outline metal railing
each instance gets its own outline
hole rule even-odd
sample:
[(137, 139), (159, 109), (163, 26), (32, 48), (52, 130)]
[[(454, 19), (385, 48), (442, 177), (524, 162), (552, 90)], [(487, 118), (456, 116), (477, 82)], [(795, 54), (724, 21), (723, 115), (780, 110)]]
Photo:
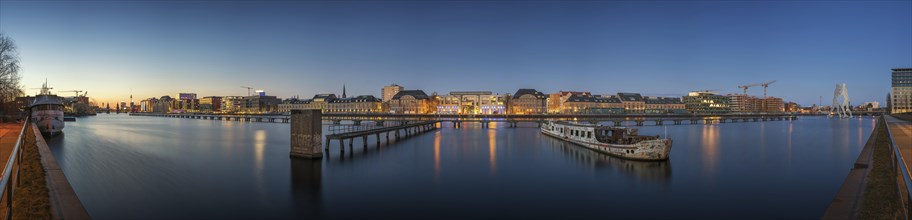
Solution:
[[(4, 200), (5, 210), (4, 219), (11, 219), (13, 211), (13, 196), (19, 181), (22, 153), (21, 147), (29, 119), (26, 118), (17, 140), (4, 169), (2, 179), (0, 179), (0, 189), (3, 189), (0, 193), (0, 200)], [(15, 177), (14, 179), (10, 179), (11, 177)]]
[(369, 122), (364, 122), (360, 125), (346, 124), (329, 124), (328, 127), (329, 134), (338, 134), (355, 132), (364, 131), (382, 128), (394, 126), (398, 126), (403, 125), (403, 121), (387, 121), (380, 125), (375, 123)]
[(893, 152), (891, 156), (891, 162), (892, 166), (902, 180), (897, 179), (897, 188), (898, 194), (901, 198), (902, 206), (902, 212), (904, 219), (912, 219), (912, 202), (912, 180), (912, 176), (909, 169), (904, 162), (905, 161), (898, 147), (890, 129), (889, 123), (886, 123), (885, 117), (881, 117), (881, 119), (884, 123), (891, 141), (890, 146)]

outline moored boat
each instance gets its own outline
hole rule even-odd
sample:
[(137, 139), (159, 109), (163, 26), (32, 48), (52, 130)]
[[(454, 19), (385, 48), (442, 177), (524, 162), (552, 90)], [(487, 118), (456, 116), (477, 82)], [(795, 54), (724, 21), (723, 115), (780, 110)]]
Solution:
[(35, 123), (41, 133), (48, 136), (54, 136), (60, 134), (64, 127), (64, 105), (58, 96), (50, 93), (50, 88), (48, 88), (46, 83), (42, 86), (41, 93), (35, 97), (33, 102), (29, 107), (32, 122)]
[(638, 130), (634, 128), (602, 126), (598, 125), (587, 125), (564, 121), (549, 121), (541, 127), (541, 132), (547, 135), (566, 141), (603, 153), (627, 159), (646, 160), (668, 160), (672, 144), (672, 140), (668, 138), (659, 138), (659, 136), (642, 136), (638, 135)]

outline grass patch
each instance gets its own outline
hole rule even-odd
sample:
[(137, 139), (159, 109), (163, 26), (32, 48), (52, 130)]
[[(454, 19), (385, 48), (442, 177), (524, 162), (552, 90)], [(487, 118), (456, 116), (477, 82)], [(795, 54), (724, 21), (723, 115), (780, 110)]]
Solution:
[[(897, 189), (897, 181), (902, 181), (897, 178), (897, 174), (892, 166), (892, 143), (887, 131), (885, 120), (881, 120), (875, 130), (875, 145), (873, 151), (873, 161), (872, 167), (866, 178), (866, 185), (864, 190), (863, 203), (858, 215), (858, 219), (902, 219), (902, 215), (900, 198)], [(912, 115), (903, 115), (908, 118), (912, 120)]]
[(46, 176), (36, 142), (36, 138), (33, 129), (29, 127), (25, 129), (26, 135), (22, 138), (25, 139), (24, 144), (20, 146), (23, 156), (20, 166), (20, 174), (17, 187), (14, 193), (12, 219), (51, 219), (49, 192), (46, 182)]

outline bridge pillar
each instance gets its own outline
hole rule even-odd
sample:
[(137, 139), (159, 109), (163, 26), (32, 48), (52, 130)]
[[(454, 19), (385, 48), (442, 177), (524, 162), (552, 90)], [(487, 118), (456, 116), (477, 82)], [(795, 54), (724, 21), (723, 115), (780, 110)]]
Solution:
[(658, 125), (663, 125), (663, 120), (659, 119), (660, 120), (655, 120), (657, 126)]
[(643, 126), (644, 124), (644, 120), (637, 120), (635, 121), (637, 126)]
[(616, 121), (612, 121), (614, 122), (614, 126), (617, 127), (621, 126), (623, 121), (618, 120), (614, 120)]
[(331, 139), (327, 139), (326, 144), (325, 142), (325, 147), (324, 152), (325, 150), (328, 154), (330, 145), (331, 142)]
[(361, 120), (353, 120), (353, 125), (361, 125)]
[(379, 133), (376, 133), (376, 143), (378, 148), (379, 148), (381, 141), (380, 142), (380, 137)]
[(676, 119), (677, 120), (673, 120), (673, 124), (676, 125), (680, 125), (682, 124), (682, 120)]
[(291, 143), (290, 156), (295, 157), (319, 159), (323, 157), (322, 146), (322, 127), (321, 123), (322, 113), (318, 110), (292, 110), (291, 121)]
[(365, 135), (363, 136), (362, 137), (363, 147), (366, 152), (367, 150), (367, 137), (369, 136)]

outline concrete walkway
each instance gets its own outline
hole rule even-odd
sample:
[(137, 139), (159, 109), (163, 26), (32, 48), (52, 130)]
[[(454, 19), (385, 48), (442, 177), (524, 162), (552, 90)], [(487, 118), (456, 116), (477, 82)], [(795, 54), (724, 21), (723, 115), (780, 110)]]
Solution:
[[(25, 123), (0, 123), (0, 161), (3, 167), (6, 165), (20, 134)], [(2, 168), (0, 168), (0, 172), (2, 172)]]
[(912, 122), (906, 121), (890, 116), (884, 116), (884, 120), (885, 119), (890, 129), (892, 135), (893, 141), (895, 141), (896, 148), (899, 150), (903, 158), (906, 167), (912, 167)]

